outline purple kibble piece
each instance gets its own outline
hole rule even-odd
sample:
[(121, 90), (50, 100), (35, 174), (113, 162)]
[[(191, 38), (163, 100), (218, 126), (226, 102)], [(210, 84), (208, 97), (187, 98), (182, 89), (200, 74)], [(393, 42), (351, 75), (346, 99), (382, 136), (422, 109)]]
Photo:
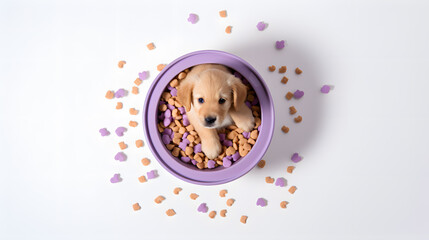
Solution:
[(175, 88), (173, 87), (172, 87), (169, 85), (168, 84), (167, 89), (171, 90)]
[(140, 80), (144, 80), (148, 78), (149, 76), (149, 71), (144, 71), (140, 73), (138, 73), (138, 75)]
[[(183, 140), (183, 141), (178, 144), (180, 145), (178, 145), (181, 150), (185, 151), (188, 144), (189, 143), (189, 139), (188, 141), (188, 142), (187, 142)], [(186, 138), (185, 140), (187, 140)]]
[(122, 177), (121, 179), (119, 172), (118, 174), (114, 174), (114, 175), (110, 180), (111, 183), (117, 183), (122, 181)]
[(124, 89), (120, 89), (116, 91), (115, 94), (115, 98), (120, 98), (124, 97), (126, 92), (125, 91)]
[(182, 157), (180, 158), (183, 162), (187, 163), (191, 161), (190, 157)]
[(164, 127), (168, 127), (171, 123), (172, 121), (172, 117), (165, 117), (163, 121)]
[(198, 21), (198, 15), (197, 15), (193, 13), (190, 13), (188, 18), (187, 21), (192, 23), (193, 24), (197, 23)]
[(210, 168), (210, 169), (215, 167), (216, 162), (213, 160), (209, 160), (207, 164), (207, 167)]
[(171, 110), (169, 109), (168, 108), (165, 112), (165, 117), (167, 118), (171, 117)]
[(167, 103), (167, 107), (168, 109), (166, 110), (170, 110), (170, 112), (176, 108), (175, 106), (168, 104)]
[(301, 155), (300, 157), (298, 153), (294, 153), (291, 158), (291, 160), (295, 163), (296, 163), (302, 160), (302, 159)]
[(233, 145), (232, 141), (228, 140), (224, 140), (222, 143), (223, 145), (227, 147), (231, 147)]
[(185, 132), (182, 137), (182, 140), (187, 138), (187, 137), (189, 134), (189, 132)]
[(197, 161), (193, 159), (192, 158), (191, 163), (194, 165), (198, 164), (197, 163)]
[(202, 151), (200, 142), (199, 144), (195, 145), (194, 148), (194, 153), (200, 153)]
[(170, 92), (172, 96), (177, 96), (177, 90), (178, 89), (174, 88), (173, 89), (172, 88)]
[(166, 134), (170, 136), (173, 132), (172, 129), (168, 128), (165, 128), (163, 132), (163, 134)]
[(102, 136), (106, 136), (110, 135), (110, 132), (105, 128), (100, 129), (99, 131), (101, 135)]
[(267, 200), (266, 200), (262, 198), (258, 198), (256, 204), (258, 206), (264, 207), (267, 206)]
[(124, 133), (127, 129), (124, 127), (119, 127), (115, 130), (115, 134), (116, 132), (117, 136), (121, 136), (120, 137), (124, 135)]
[(179, 107), (178, 109), (182, 115), (183, 114), (186, 113), (185, 108), (186, 107)]
[(249, 101), (245, 101), (245, 105), (249, 107), (250, 109), (251, 107), (251, 103)]
[(277, 50), (278, 48), (279, 50), (284, 48), (285, 44), (285, 41), (283, 40), (279, 41), (276, 41), (276, 46), (275, 44)]
[(250, 135), (250, 132), (243, 132), (242, 135), (247, 139), (249, 139)]
[(262, 22), (258, 22), (257, 26), (256, 26), (259, 31), (263, 31), (266, 27), (266, 24), (265, 23), (261, 21)]
[(157, 171), (155, 170), (151, 170), (153, 171), (147, 172), (147, 177), (148, 179), (152, 179), (158, 177)]
[(223, 166), (226, 167), (230, 167), (232, 164), (231, 160), (225, 157), (223, 159)]
[(183, 120), (183, 124), (185, 127), (189, 125), (190, 125), (189, 119), (188, 118), (186, 114), (182, 115)]
[(198, 210), (197, 208), (198, 212), (208, 213), (206, 212), (208, 212), (208, 208), (206, 204), (207, 203), (201, 203), (198, 208)]
[(169, 144), (171, 141), (171, 139), (169, 135), (166, 134), (162, 136), (162, 140), (165, 145)]
[(304, 92), (299, 90), (296, 90), (294, 93), (294, 97), (295, 99), (299, 99), (304, 96)]
[(232, 155), (230, 155), (228, 156), (225, 157), (229, 160), (232, 160)]
[(122, 162), (126, 160), (127, 158), (127, 157), (123, 152), (119, 152), (115, 155), (114, 159), (119, 161)]
[(321, 92), (326, 94), (329, 93), (330, 90), (330, 86), (328, 85), (323, 85), (321, 89)]
[(241, 158), (241, 157), (238, 151), (236, 153), (232, 155), (233, 162), (234, 161), (236, 161)]
[(225, 140), (226, 136), (226, 134), (225, 133), (221, 133), (217, 135), (219, 135), (219, 138), (221, 142)]
[(275, 186), (283, 187), (286, 186), (286, 180), (283, 178), (277, 178), (275, 184)]

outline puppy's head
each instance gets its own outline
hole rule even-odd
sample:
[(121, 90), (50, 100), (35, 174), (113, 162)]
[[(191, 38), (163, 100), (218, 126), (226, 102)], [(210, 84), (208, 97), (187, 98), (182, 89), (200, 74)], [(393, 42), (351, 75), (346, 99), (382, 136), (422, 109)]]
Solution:
[(187, 111), (190, 111), (192, 105), (200, 124), (208, 128), (217, 128), (222, 126), (230, 109), (236, 110), (242, 107), (247, 95), (247, 88), (240, 80), (231, 74), (215, 69), (210, 69), (201, 73), (195, 78), (199, 79), (188, 79), (180, 84), (178, 91), (178, 99), (185, 107)]

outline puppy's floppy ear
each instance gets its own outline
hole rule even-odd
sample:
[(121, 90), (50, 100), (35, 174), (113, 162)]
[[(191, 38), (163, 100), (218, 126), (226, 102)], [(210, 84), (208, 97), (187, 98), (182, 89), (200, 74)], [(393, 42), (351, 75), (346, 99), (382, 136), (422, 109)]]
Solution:
[(190, 111), (191, 107), (192, 97), (192, 93), (194, 86), (194, 82), (188, 79), (184, 79), (180, 84), (178, 88), (177, 95), (177, 97), (179, 101), (186, 109), (186, 111)]
[(235, 110), (238, 110), (244, 104), (245, 100), (247, 97), (247, 88), (242, 82), (240, 79), (233, 76), (232, 76), (228, 79), (229, 85), (230, 85), (232, 89), (233, 99), (233, 106)]

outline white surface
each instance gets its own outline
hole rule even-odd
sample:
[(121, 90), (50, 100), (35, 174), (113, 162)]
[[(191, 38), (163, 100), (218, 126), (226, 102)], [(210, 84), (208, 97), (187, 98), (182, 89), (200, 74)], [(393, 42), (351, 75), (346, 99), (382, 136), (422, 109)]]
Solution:
[[(429, 214), (427, 186), (429, 180), (428, 133), (429, 107), (427, 67), (429, 61), (428, 3), (424, 1), (267, 1), (186, 1), (99, 1), (70, 1), (66, 3), (23, 1), (0, 1), (0, 117), (0, 150), (1, 158), (0, 191), (0, 239), (195, 239), (217, 239), (221, 236), (229, 238), (263, 239), (429, 239)], [(128, 161), (120, 163), (113, 160), (120, 140), (114, 133), (115, 128), (141, 116), (131, 117), (126, 110), (131, 107), (141, 110), (147, 89), (157, 73), (156, 64), (169, 62), (185, 53), (202, 49), (220, 49), (239, 55), (251, 63), (263, 76), (271, 89), (277, 114), (275, 135), (272, 144), (265, 157), (267, 164), (264, 169), (255, 169), (235, 182), (221, 186), (207, 187), (190, 185), (175, 178), (162, 169), (151, 155), (147, 146), (142, 150), (135, 149), (134, 140), (143, 137), (141, 127), (129, 130), (123, 139), (131, 146), (126, 150)], [(108, 89), (131, 88), (138, 72), (149, 69), (152, 77), (141, 85), (139, 95), (131, 95), (123, 99), (124, 110), (115, 110), (116, 101), (103, 98)], [(217, 211), (225, 207), (225, 200), (218, 197), (218, 191), (224, 188), (229, 190), (228, 196), (237, 200), (225, 219), (218, 216), (213, 220), (195, 210), (202, 201)], [(284, 189), (264, 183), (265, 176), (284, 177), (299, 188), (293, 196)], [(267, 72), (267, 65), (288, 65), (289, 83), (285, 86), (279, 83), (281, 74)], [(292, 152), (298, 152), (305, 157), (292, 175), (286, 173)], [(143, 185), (136, 178), (152, 169), (158, 169), (160, 177)], [(304, 89), (305, 95), (301, 100), (288, 102), (284, 98), (286, 91)], [(305, 120), (296, 125), (286, 110), (293, 103)], [(286, 39), (289, 45), (282, 51), (274, 50), (274, 41)], [(198, 13), (200, 20), (195, 26), (185, 21), (191, 12)], [(322, 84), (333, 84), (336, 88), (327, 95), (319, 94)], [(123, 183), (111, 184), (108, 179), (118, 171), (123, 178)], [(256, 31), (256, 25), (261, 20), (270, 24), (264, 32)], [(268, 207), (256, 207), (257, 197), (268, 198)], [(153, 199), (161, 193), (168, 199), (160, 205), (154, 204)], [(101, 138), (98, 130), (106, 126), (113, 135)], [(153, 160), (149, 167), (141, 166), (140, 159), (146, 156)], [(164, 213), (167, 208), (174, 208), (178, 214), (170, 219)], [(185, 190), (178, 196), (172, 195), (172, 189), (179, 185)], [(279, 130), (284, 123), (292, 128), (286, 136)], [(278, 206), (281, 199), (291, 202), (285, 211)], [(250, 216), (245, 226), (238, 221), (242, 213)], [(298, 78), (292, 71), (297, 65), (305, 72)], [(143, 209), (135, 213), (130, 206), (139, 201)], [(188, 196), (192, 191), (201, 195), (197, 201), (191, 201)], [(217, 12), (227, 8), (228, 18), (221, 19)], [(233, 25), (232, 35), (224, 34), (226, 25)], [(145, 45), (153, 41), (157, 48), (149, 52)], [(119, 60), (128, 61), (123, 70), (116, 67)]]

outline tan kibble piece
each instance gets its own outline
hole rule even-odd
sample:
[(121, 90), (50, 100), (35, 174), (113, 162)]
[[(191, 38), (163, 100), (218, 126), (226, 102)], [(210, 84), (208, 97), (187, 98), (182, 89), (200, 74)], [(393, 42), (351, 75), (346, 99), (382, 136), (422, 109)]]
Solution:
[(207, 168), (206, 164), (202, 162), (198, 162), (196, 165), (198, 169), (199, 168), (200, 169)]
[(259, 168), (264, 168), (264, 167), (266, 163), (266, 161), (264, 160), (260, 160), (257, 165), (258, 165)]
[(226, 33), (229, 34), (230, 34), (232, 30), (232, 26), (227, 26), (225, 30)]
[(254, 130), (250, 133), (250, 137), (255, 140), (257, 139), (258, 135), (258, 130)]
[(130, 108), (129, 111), (130, 114), (133, 115), (137, 115), (138, 114), (138, 110), (137, 110), (134, 108)]
[(132, 93), (134, 94), (138, 94), (139, 92), (139, 88), (135, 86), (133, 86), (132, 89)]
[(129, 124), (129, 126), (133, 127), (137, 127), (138, 123), (135, 121), (130, 121)]
[(286, 95), (286, 99), (288, 100), (293, 99), (291, 98), (295, 95), (291, 92), (288, 92)]
[(176, 147), (174, 147), (172, 151), (172, 155), (175, 157), (178, 157), (180, 152), (180, 148)]
[(273, 64), (272, 66), (269, 66), (268, 69), (271, 73), (272, 72), (276, 70), (276, 68)]
[(155, 47), (154, 43), (149, 43), (148, 45), (147, 43), (147, 47), (150, 51), (151, 50), (155, 49)]
[(227, 17), (227, 13), (226, 10), (221, 10), (223, 11), (219, 11), (219, 13), (220, 17), (224, 18)]
[(135, 144), (136, 142), (136, 147), (139, 148), (144, 146), (144, 144), (143, 140), (136, 140)]
[(226, 203), (228, 207), (229, 206), (232, 206), (234, 204), (235, 200), (231, 198), (229, 199), (228, 199)]
[(177, 87), (179, 85), (179, 81), (176, 79), (175, 79), (171, 81), (170, 84), (171, 87)]
[(295, 70), (295, 73), (299, 75), (300, 74), (303, 72), (300, 68), (297, 67)]
[(192, 135), (188, 135), (187, 138), (190, 142), (194, 142), (195, 141), (195, 137)]
[(288, 80), (288, 78), (284, 76), (281, 81), (281, 83), (286, 84), (287, 84)]
[(294, 120), (296, 123), (300, 123), (302, 120), (302, 116), (299, 115), (298, 117), (294, 118)]
[(157, 64), (157, 69), (158, 71), (162, 71), (166, 65), (164, 64), (159, 64), (158, 66)]
[(281, 209), (282, 208), (286, 208), (288, 203), (287, 201), (282, 201), (280, 204)]
[(164, 202), (165, 198), (166, 197), (164, 197), (160, 195), (161, 196), (159, 196), (154, 199), (155, 203), (159, 204), (162, 203), (163, 200)]
[(209, 213), (209, 217), (213, 219), (216, 215), (216, 211), (212, 211)]
[(229, 156), (235, 154), (236, 150), (232, 147), (228, 147), (226, 151), (226, 155)]
[(179, 143), (180, 145), (181, 139), (179, 138), (173, 138), (173, 140), (172, 140), (174, 144), (178, 145)]
[(226, 217), (227, 210), (225, 209), (224, 209), (220, 211), (220, 216), (222, 217)]
[(274, 178), (268, 177), (265, 178), (266, 183), (269, 183), (270, 184), (274, 183)]
[(133, 82), (138, 86), (142, 83), (142, 80), (139, 78), (135, 78), (137, 79)]
[(297, 111), (295, 107), (293, 106), (289, 107), (289, 109), (291, 111), (289, 111), (292, 116), (294, 114), (297, 113)]
[(177, 213), (172, 209), (168, 209), (166, 212), (167, 216), (173, 216)]
[(178, 79), (180, 80), (184, 79), (187, 75), (185, 72), (181, 72), (180, 74), (179, 72)]
[(288, 191), (292, 194), (294, 194), (297, 189), (296, 186), (291, 186)]
[(134, 203), (136, 204), (132, 204), (134, 205), (132, 206), (134, 211), (137, 211), (141, 209), (141, 205), (140, 207), (139, 203)]
[(165, 101), (166, 101), (172, 97), (172, 95), (168, 92), (163, 92), (161, 96)]
[(188, 125), (188, 126), (184, 128), (188, 129), (186, 130), (190, 132), (194, 130), (194, 129), (193, 125)]
[(243, 146), (243, 149), (248, 152), (249, 151), (251, 150), (251, 145), (249, 143), (245, 143)]
[(120, 142), (119, 145), (120, 149), (123, 150), (127, 148), (127, 144), (123, 143), (125, 142)]
[(145, 176), (141, 176), (137, 179), (140, 180), (138, 181), (142, 183), (147, 181), (147, 180)]
[(239, 151), (240, 156), (243, 157), (247, 155), (248, 153), (250, 151), (243, 148), (240, 148)]
[(150, 160), (147, 158), (143, 158), (141, 161), (144, 166), (148, 166), (150, 164)]
[(180, 127), (179, 129), (179, 133), (183, 135), (186, 131), (187, 130), (183, 127)]
[(166, 111), (167, 109), (167, 105), (166, 104), (163, 104), (159, 105), (158, 109), (161, 111)]
[(124, 60), (118, 62), (118, 66), (119, 68), (123, 68), (126, 63), (126, 61), (122, 61)]
[(116, 109), (118, 110), (123, 108), (123, 103), (121, 102), (117, 102)]
[(191, 155), (193, 152), (193, 148), (188, 146), (187, 146), (185, 150), (185, 154), (187, 155)]
[(279, 69), (279, 73), (285, 73), (287, 69), (287, 67), (285, 66), (281, 66)]
[(167, 144), (166, 146), (168, 150), (172, 150), (174, 148), (174, 144)]
[(294, 171), (295, 167), (293, 166), (288, 166), (287, 168), (287, 172), (290, 173), (292, 173)]
[(171, 98), (167, 100), (168, 104), (173, 105), (174, 105), (174, 101), (175, 102), (173, 98)]
[(254, 139), (250, 138), (249, 138), (247, 142), (252, 145), (254, 145), (256, 142)]
[(182, 188), (178, 187), (176, 187), (173, 191), (174, 194), (177, 195), (181, 192), (179, 191), (182, 191)]
[(114, 93), (115, 95), (114, 91), (107, 91), (105, 97), (108, 99), (113, 99), (114, 97)]
[(282, 126), (281, 130), (285, 133), (288, 133), (289, 132), (289, 128), (285, 126)]
[(190, 196), (190, 197), (192, 200), (196, 200), (199, 196), (199, 195), (195, 193), (191, 193)]
[(246, 224), (247, 220), (248, 217), (243, 215), (242, 217), (241, 215), (240, 222), (242, 222), (244, 224)]
[(224, 189), (220, 191), (219, 194), (220, 197), (225, 197), (228, 192), (226, 189)]

